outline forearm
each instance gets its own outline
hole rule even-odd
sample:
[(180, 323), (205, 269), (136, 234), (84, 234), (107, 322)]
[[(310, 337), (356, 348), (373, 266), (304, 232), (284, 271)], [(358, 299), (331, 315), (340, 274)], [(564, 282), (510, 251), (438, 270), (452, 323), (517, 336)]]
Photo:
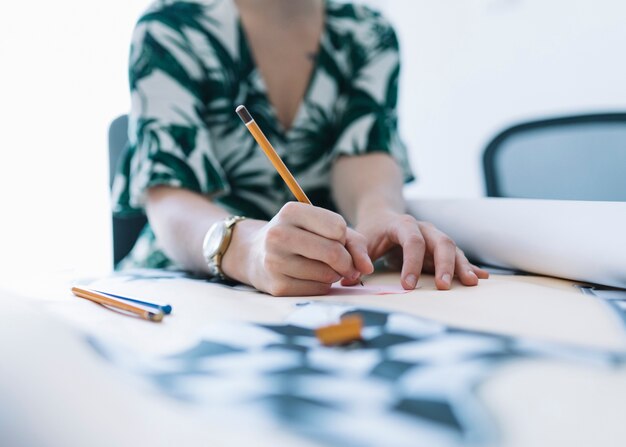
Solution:
[(405, 204), (402, 195), (402, 172), (394, 160), (388, 155), (381, 153), (375, 153), (361, 156), (342, 157), (337, 160), (333, 167), (331, 179), (334, 199), (340, 211), (352, 225), (357, 226), (362, 222), (374, 215), (386, 212), (405, 213)]
[(182, 189), (163, 186), (159, 186), (149, 189), (146, 210), (150, 224), (162, 248), (167, 256), (184, 269), (201, 273), (207, 273), (208, 269), (202, 253), (202, 245), (205, 234), (211, 225), (218, 220), (228, 217), (228, 212), (196, 193)]

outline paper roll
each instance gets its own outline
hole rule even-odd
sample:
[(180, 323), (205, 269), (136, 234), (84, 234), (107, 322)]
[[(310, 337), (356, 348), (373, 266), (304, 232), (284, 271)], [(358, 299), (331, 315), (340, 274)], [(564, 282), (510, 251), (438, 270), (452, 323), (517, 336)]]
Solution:
[(602, 202), (485, 198), (481, 199), (438, 200), (408, 199), (409, 212), (421, 220), (429, 221), (453, 238), (459, 247), (474, 261), (497, 267), (511, 268), (539, 274), (616, 287), (626, 288), (626, 202)]

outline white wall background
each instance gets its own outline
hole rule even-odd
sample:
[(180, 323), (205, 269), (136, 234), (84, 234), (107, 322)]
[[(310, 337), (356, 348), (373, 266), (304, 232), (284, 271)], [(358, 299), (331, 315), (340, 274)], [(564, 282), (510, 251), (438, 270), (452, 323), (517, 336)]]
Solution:
[[(384, 10), (397, 26), (404, 52), (403, 93), (401, 123), (420, 182), (412, 191), (420, 196), (471, 197), (483, 194), (479, 154), (490, 137), (503, 126), (522, 119), (565, 113), (626, 109), (626, 25), (626, 2), (620, 0), (370, 0)], [(0, 16), (0, 145), (2, 152), (0, 183), (0, 276), (0, 283), (35, 272), (68, 271), (105, 272), (111, 265), (106, 133), (109, 120), (128, 109), (126, 70), (128, 46), (132, 26), (147, 0), (112, 0), (105, 2), (70, 0), (36, 0), (6, 4)]]
[(146, 4), (145, 0), (82, 1), (78, 0), (33, 0), (4, 3), (0, 16), (0, 145), (2, 156), (0, 183), (0, 201), (2, 212), (0, 220), (0, 283), (28, 273), (75, 270), (100, 272), (108, 270), (112, 262), (108, 194), (107, 126), (111, 119), (128, 109), (126, 65), (131, 30), (137, 17)]
[(626, 111), (626, 0), (392, 0), (378, 2), (396, 25), (405, 61), (402, 81), (401, 128), (411, 148), (412, 161), (420, 183), (411, 189), (413, 194), (432, 197), (476, 197), (484, 194), (481, 154), (488, 141), (505, 126), (525, 120), (555, 115), (599, 111)]

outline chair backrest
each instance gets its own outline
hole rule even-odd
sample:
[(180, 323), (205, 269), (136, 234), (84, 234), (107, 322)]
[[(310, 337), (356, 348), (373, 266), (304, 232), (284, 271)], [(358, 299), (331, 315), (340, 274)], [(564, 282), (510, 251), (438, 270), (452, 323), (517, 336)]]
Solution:
[(565, 117), (531, 122), (514, 126), (500, 133), (486, 148), (483, 159), (487, 196), (498, 197), (573, 200), (626, 201), (626, 113), (611, 113)]
[[(145, 216), (119, 217), (112, 215), (113, 247), (113, 261), (115, 266), (128, 254), (134, 245), (142, 229), (146, 226), (147, 220)], [(112, 185), (118, 163), (128, 143), (128, 119), (127, 115), (123, 115), (113, 120), (109, 127), (108, 139), (109, 143), (109, 163), (110, 187)]]

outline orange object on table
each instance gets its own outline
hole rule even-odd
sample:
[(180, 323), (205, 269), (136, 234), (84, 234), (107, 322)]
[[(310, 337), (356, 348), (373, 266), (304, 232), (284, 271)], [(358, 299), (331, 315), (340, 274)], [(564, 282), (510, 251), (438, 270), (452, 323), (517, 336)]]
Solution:
[(355, 341), (361, 340), (361, 332), (363, 325), (362, 317), (358, 315), (351, 315), (342, 319), (340, 323), (322, 327), (315, 330), (316, 336), (321, 343), (327, 346), (346, 344)]

